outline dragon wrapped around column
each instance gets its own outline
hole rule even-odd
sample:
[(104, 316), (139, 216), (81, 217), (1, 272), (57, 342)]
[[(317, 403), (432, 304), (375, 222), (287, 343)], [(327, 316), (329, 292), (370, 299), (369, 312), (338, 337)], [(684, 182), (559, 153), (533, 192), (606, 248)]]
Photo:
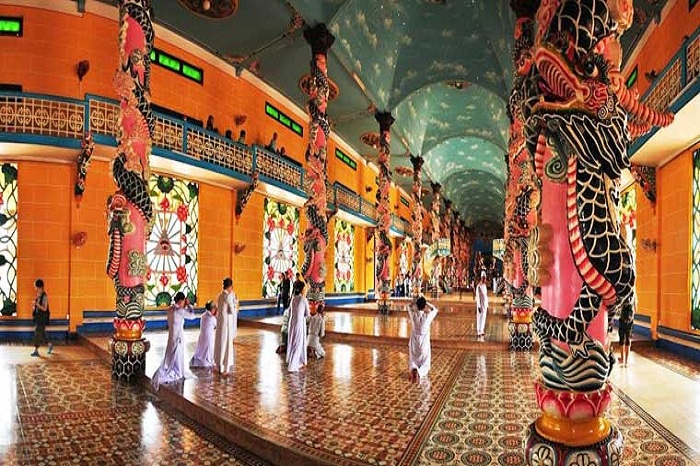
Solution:
[(77, 206), (79, 206), (86, 188), (86, 181), (88, 170), (91, 160), (95, 145), (93, 135), (88, 131), (81, 142), (81, 152), (77, 159), (77, 178), (74, 187), (74, 194)]
[(412, 284), (411, 288), (413, 297), (417, 298), (421, 292), (423, 274), (421, 265), (423, 233), (422, 193), (422, 167), (425, 160), (419, 156), (411, 156), (410, 158), (413, 168), (412, 198), (414, 207), (411, 214), (411, 228), (413, 244), (413, 248), (412, 269), (411, 274)]
[(541, 204), (529, 254), (529, 275), (531, 283), (540, 283), (543, 302), (533, 315), (534, 329), (540, 340), (539, 356), (541, 377), (536, 384), (537, 401), (544, 414), (527, 430), (526, 457), (530, 464), (542, 464), (545, 457), (554, 465), (569, 464), (567, 458), (577, 457), (578, 463), (619, 465), (623, 438), (619, 430), (603, 417), (610, 403), (611, 388), (608, 379), (614, 360), (607, 337), (609, 322), (624, 302), (632, 297), (635, 279), (633, 258), (621, 236), (615, 210), (618, 182), (622, 170), (630, 166), (627, 150), (631, 126), (637, 134), (640, 128), (669, 124), (674, 116), (649, 109), (625, 88), (620, 72), (622, 54), (619, 37), (631, 23), (633, 3), (629, 0), (542, 0), (537, 10), (532, 66), (521, 87), (520, 110), (524, 118), (526, 143), (534, 159), (535, 171), (541, 190)]
[(112, 174), (118, 189), (108, 200), (108, 229), (110, 240), (107, 274), (113, 280), (116, 292), (116, 317), (114, 321), (115, 334), (110, 343), (112, 351), (112, 372), (114, 376), (130, 380), (136, 375), (143, 373), (145, 366), (145, 354), (149, 347), (148, 341), (141, 337), (146, 323), (143, 319), (146, 264), (145, 243), (150, 232), (153, 216), (153, 207), (148, 193), (149, 161), (151, 142), (155, 121), (150, 108), (150, 54), (154, 38), (154, 32), (150, 18), (150, 0), (119, 0), (119, 66), (114, 79), (115, 86), (120, 99), (120, 108), (118, 120), (117, 153), (112, 163)]
[[(433, 193), (433, 200), (431, 206), (431, 245), (435, 246), (440, 237), (441, 226), (440, 219), (441, 190), (442, 186), (438, 183), (431, 182), (431, 186)], [(441, 273), (441, 268), (440, 259), (437, 255), (437, 248), (435, 248), (436, 255), (433, 259), (430, 271), (430, 284), (433, 289), (436, 296), (439, 291), (439, 281)]]
[(304, 30), (304, 38), (312, 48), (310, 98), (307, 104), (307, 110), (310, 116), (309, 131), (309, 139), (305, 157), (307, 164), (306, 176), (310, 181), (309, 197), (304, 206), (308, 222), (308, 226), (304, 235), (303, 247), (305, 258), (301, 272), (309, 286), (308, 297), (312, 310), (325, 301), (325, 284), (326, 272), (325, 261), (328, 238), (327, 193), (327, 144), (330, 131), (330, 126), (326, 110), (328, 102), (329, 90), (327, 71), (327, 54), (335, 39), (323, 23)]
[(375, 117), (380, 126), (379, 155), (378, 153), (379, 183), (377, 194), (377, 212), (378, 216), (377, 225), (378, 234), (376, 272), (375, 282), (378, 288), (378, 309), (380, 313), (388, 313), (390, 306), (391, 282), (389, 259), (392, 248), (389, 233), (391, 222), (391, 215), (389, 197), (391, 179), (390, 164), (390, 129), (394, 119), (390, 112), (376, 112)]
[(510, 348), (514, 350), (530, 350), (533, 346), (533, 338), (531, 326), (533, 303), (533, 291), (528, 279), (528, 248), (537, 220), (536, 214), (540, 201), (538, 181), (535, 175), (533, 158), (527, 149), (524, 131), (524, 119), (520, 106), (524, 86), (533, 64), (532, 55), (532, 48), (534, 44), (534, 17), (519, 17), (516, 23), (514, 39), (513, 59), (515, 75), (514, 84), (509, 103), (510, 126), (509, 131), (509, 148), (507, 156), (508, 178), (505, 208), (504, 235), (506, 249), (504, 259), (504, 275), (512, 302), (510, 309), (511, 317), (509, 324)]

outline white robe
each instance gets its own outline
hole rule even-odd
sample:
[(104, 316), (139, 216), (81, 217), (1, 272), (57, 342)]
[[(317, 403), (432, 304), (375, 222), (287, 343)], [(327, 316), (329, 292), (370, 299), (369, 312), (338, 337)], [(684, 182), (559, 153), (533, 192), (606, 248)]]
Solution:
[(184, 350), (184, 319), (193, 319), (197, 317), (193, 310), (192, 306), (187, 306), (182, 309), (173, 304), (168, 313), (167, 318), (169, 331), (166, 349), (162, 363), (152, 378), (152, 386), (156, 391), (161, 384), (179, 381), (185, 377)]
[(215, 336), (214, 355), (214, 364), (220, 373), (227, 373), (233, 370), (235, 352), (234, 351), (233, 342), (237, 333), (237, 310), (235, 300), (235, 293), (224, 290), (219, 295), (217, 299), (217, 304), (218, 310)]
[(430, 369), (431, 365), (431, 356), (430, 333), (431, 325), (438, 312), (437, 308), (431, 304), (425, 304), (430, 310), (427, 312), (418, 310), (414, 303), (406, 307), (412, 327), (409, 342), (409, 371), (416, 369), (420, 377), (424, 377)]
[(325, 320), (323, 316), (318, 313), (308, 318), (308, 347), (312, 348), (315, 350), (317, 357), (321, 358), (325, 357), (325, 351), (320, 342), (321, 338), (325, 337)]
[(295, 372), (307, 363), (307, 342), (306, 319), (310, 313), (308, 302), (304, 296), (297, 295), (292, 298), (290, 306), (290, 312), (288, 328), (288, 340), (286, 357), (286, 361), (288, 365), (288, 371)]
[(216, 324), (216, 317), (212, 315), (209, 311), (205, 311), (201, 316), (200, 325), (200, 332), (197, 346), (194, 354), (189, 363), (191, 367), (200, 367), (205, 368), (214, 367), (214, 344)]
[(478, 283), (476, 290), (476, 304), (477, 308), (476, 321), (476, 325), (477, 335), (483, 335), (484, 333), (487, 311), (488, 313), (488, 291), (487, 287), (485, 283)]

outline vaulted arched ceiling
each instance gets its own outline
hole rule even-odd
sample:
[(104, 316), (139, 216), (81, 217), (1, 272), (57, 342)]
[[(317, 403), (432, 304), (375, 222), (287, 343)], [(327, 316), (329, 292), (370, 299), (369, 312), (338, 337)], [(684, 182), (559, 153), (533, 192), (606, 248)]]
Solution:
[[(426, 160), (425, 181), (429, 178), (442, 184), (444, 193), (470, 225), (502, 223), (505, 173), (503, 156), (507, 148), (507, 128), (506, 103), (512, 78), (510, 57), (514, 19), (507, 0), (241, 0), (236, 15), (220, 20), (207, 19), (193, 13), (183, 6), (192, 0), (164, 0), (154, 5), (156, 21), (201, 44), (238, 66), (249, 67), (254, 63), (260, 76), (301, 106), (305, 105), (307, 98), (298, 87), (299, 78), (308, 72), (310, 52), (294, 19), (301, 17), (309, 24), (324, 22), (337, 38), (328, 56), (329, 76), (337, 83), (341, 94), (327, 107), (335, 130), (360, 153), (373, 159), (377, 151), (360, 143), (360, 134), (379, 130), (373, 115), (374, 108), (392, 113), (396, 119), (392, 132), (392, 167), (410, 166), (407, 153), (424, 156)], [(398, 176), (395, 181), (410, 192), (411, 178)]]

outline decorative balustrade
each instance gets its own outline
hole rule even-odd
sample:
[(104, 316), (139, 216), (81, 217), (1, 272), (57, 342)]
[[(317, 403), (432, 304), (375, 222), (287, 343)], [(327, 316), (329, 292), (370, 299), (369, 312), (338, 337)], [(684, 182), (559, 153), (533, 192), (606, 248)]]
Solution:
[(253, 150), (256, 168), (261, 175), (300, 190), (304, 190), (303, 169), (301, 166), (291, 162), (259, 146), (253, 146)]
[(82, 139), (84, 132), (85, 120), (85, 105), (83, 101), (60, 98), (52, 98), (48, 99), (44, 96), (39, 95), (16, 93), (2, 93), (0, 97), (0, 132), (23, 134), (75, 139)]
[(203, 129), (186, 124), (185, 129), (186, 152), (189, 156), (251, 176), (253, 172), (253, 150), (247, 146), (225, 139)]
[(405, 236), (409, 230), (409, 226), (407, 221), (400, 217), (392, 213), (391, 218), (391, 223), (390, 227), (401, 234)]

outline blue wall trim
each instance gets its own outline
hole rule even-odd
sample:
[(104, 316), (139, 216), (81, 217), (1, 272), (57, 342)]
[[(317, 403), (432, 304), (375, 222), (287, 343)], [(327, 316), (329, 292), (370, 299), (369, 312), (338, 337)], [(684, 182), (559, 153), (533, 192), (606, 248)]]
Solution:
[(655, 345), (660, 348), (666, 349), (672, 352), (691, 359), (698, 361), (700, 361), (700, 350), (695, 348), (690, 347), (673, 341), (659, 339)]
[(637, 321), (648, 323), (651, 323), (651, 317), (649, 316), (639, 314), (635, 314), (634, 319)]
[(662, 326), (658, 326), (657, 328), (659, 335), (667, 335), (697, 344), (700, 344), (700, 336), (693, 334), (685, 332), (680, 331), (666, 327)]

